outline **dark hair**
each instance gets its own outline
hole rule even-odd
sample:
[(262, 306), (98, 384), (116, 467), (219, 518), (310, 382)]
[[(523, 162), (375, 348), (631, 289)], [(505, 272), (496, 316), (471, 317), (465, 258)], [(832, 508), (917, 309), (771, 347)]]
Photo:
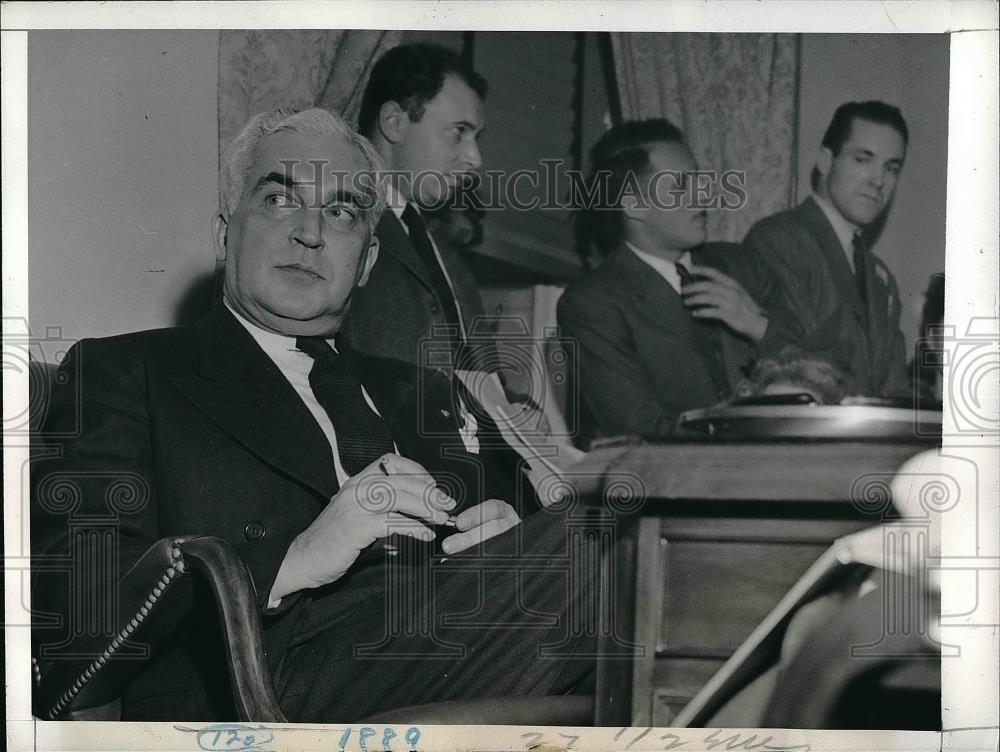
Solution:
[(396, 102), (415, 123), (423, 117), (426, 103), (440, 93), (447, 75), (455, 75), (472, 89), (481, 99), (485, 99), (488, 84), (459, 54), (447, 48), (431, 44), (413, 44), (394, 48), (385, 53), (374, 66), (363, 96), (359, 116), (359, 129), (362, 134), (370, 138), (375, 132), (382, 105), (390, 101)]
[(648, 119), (625, 122), (608, 130), (590, 150), (592, 169), (589, 181), (591, 194), (583, 215), (586, 231), (603, 252), (611, 251), (620, 243), (624, 235), (624, 219), (620, 207), (620, 201), (629, 181), (645, 174), (649, 166), (650, 148), (657, 143), (684, 142), (682, 131), (666, 119)]
[(833, 154), (837, 155), (850, 136), (854, 120), (859, 119), (878, 124), (889, 126), (898, 132), (904, 141), (904, 146), (908, 145), (908, 127), (899, 108), (881, 101), (871, 100), (863, 102), (850, 102), (842, 104), (836, 111), (822, 139), (822, 146), (830, 149)]
[(845, 397), (844, 376), (839, 370), (827, 361), (811, 357), (794, 346), (787, 346), (774, 358), (762, 359), (757, 361), (748, 377), (739, 384), (736, 390), (736, 398), (750, 397), (762, 394), (770, 386), (776, 384), (789, 384), (792, 389), (811, 394), (820, 404), (837, 404)]

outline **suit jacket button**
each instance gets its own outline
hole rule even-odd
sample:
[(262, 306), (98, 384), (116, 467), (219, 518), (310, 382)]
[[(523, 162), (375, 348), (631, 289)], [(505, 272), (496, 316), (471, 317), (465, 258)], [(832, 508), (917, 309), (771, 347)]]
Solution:
[(258, 540), (264, 537), (266, 533), (266, 529), (262, 523), (258, 521), (250, 521), (245, 527), (244, 532), (245, 538), (249, 541)]
[(432, 314), (437, 314), (439, 311), (439, 306), (436, 302), (432, 302), (430, 305), (430, 310)]

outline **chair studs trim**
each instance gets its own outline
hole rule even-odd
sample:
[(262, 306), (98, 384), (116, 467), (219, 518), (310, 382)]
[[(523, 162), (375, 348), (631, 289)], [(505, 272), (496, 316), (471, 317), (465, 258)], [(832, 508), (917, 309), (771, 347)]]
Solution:
[[(170, 549), (171, 562), (134, 617), (114, 636), (109, 644), (95, 660), (91, 662), (83, 672), (63, 694), (48, 713), (48, 720), (55, 720), (80, 692), (88, 681), (100, 670), (121, 646), (143, 622), (159, 598), (174, 579), (185, 572), (182, 551), (176, 543), (172, 541)], [(40, 669), (36, 660), (32, 658), (36, 687), (41, 681)]]

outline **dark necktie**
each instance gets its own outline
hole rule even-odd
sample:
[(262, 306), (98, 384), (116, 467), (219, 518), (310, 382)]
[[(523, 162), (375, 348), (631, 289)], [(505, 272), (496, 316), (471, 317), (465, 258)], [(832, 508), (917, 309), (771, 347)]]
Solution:
[[(720, 400), (729, 397), (729, 389), (725, 366), (723, 360), (718, 328), (715, 321), (704, 319), (691, 319), (697, 325), (694, 331), (693, 341), (707, 367), (717, 394)], [(695, 279), (688, 269), (681, 263), (677, 262), (675, 267), (680, 279), (682, 288), (693, 283)]]
[(692, 284), (694, 281), (693, 277), (684, 264), (677, 262), (675, 264), (675, 268), (680, 278), (682, 287)]
[(864, 307), (867, 309), (868, 293), (868, 287), (866, 257), (866, 250), (861, 231), (857, 231), (854, 235), (852, 241), (854, 273), (859, 296)]
[(384, 454), (394, 452), (392, 436), (384, 421), (369, 407), (364, 398), (361, 382), (348, 358), (334, 351), (322, 337), (297, 337), (296, 347), (313, 358), (314, 363), (309, 375), (309, 383), (317, 400), (329, 417), (334, 427), (338, 453), (342, 467), (352, 477)]
[(433, 292), (442, 306), (448, 323), (459, 336), (452, 339), (453, 348), (462, 339), (460, 322), (455, 298), (439, 262), (422, 216), (413, 204), (408, 203), (402, 214), (402, 220), (408, 229), (410, 237), (432, 284)]

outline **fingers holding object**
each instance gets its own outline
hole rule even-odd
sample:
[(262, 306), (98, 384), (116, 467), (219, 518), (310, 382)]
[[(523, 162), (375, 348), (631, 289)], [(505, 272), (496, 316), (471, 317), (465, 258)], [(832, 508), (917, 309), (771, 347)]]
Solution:
[(714, 290), (710, 291), (703, 291), (684, 296), (684, 306), (697, 308), (706, 306), (717, 307), (727, 306), (733, 302), (731, 298), (723, 292)]
[[(729, 288), (739, 287), (738, 283), (731, 277), (715, 268), (706, 266), (691, 264), (688, 269), (692, 276), (697, 277), (701, 277), (709, 281), (715, 282)], [(694, 287), (697, 282), (689, 286)]]
[(519, 522), (519, 517), (511, 505), (499, 499), (489, 499), (464, 511), (455, 517), (455, 527), (460, 531), (467, 531), (493, 520), (512, 519)]
[(379, 515), (391, 512), (397, 512), (436, 524), (444, 524), (448, 517), (448, 510), (454, 509), (457, 502), (442, 491), (432, 481), (428, 482), (423, 477), (396, 474), (387, 476), (377, 475), (369, 475), (352, 484), (354, 502), (359, 509), (370, 515)]
[(435, 540), (436, 534), (433, 529), (421, 523), (412, 517), (394, 512), (391, 512), (384, 517), (384, 526), (376, 532), (375, 538), (387, 538), (393, 534), (406, 536), (422, 542), (429, 542)]
[(504, 533), (517, 525), (519, 521), (515, 514), (514, 518), (506, 517), (491, 519), (464, 532), (457, 533), (445, 538), (442, 544), (442, 550), (448, 554), (458, 553)]

